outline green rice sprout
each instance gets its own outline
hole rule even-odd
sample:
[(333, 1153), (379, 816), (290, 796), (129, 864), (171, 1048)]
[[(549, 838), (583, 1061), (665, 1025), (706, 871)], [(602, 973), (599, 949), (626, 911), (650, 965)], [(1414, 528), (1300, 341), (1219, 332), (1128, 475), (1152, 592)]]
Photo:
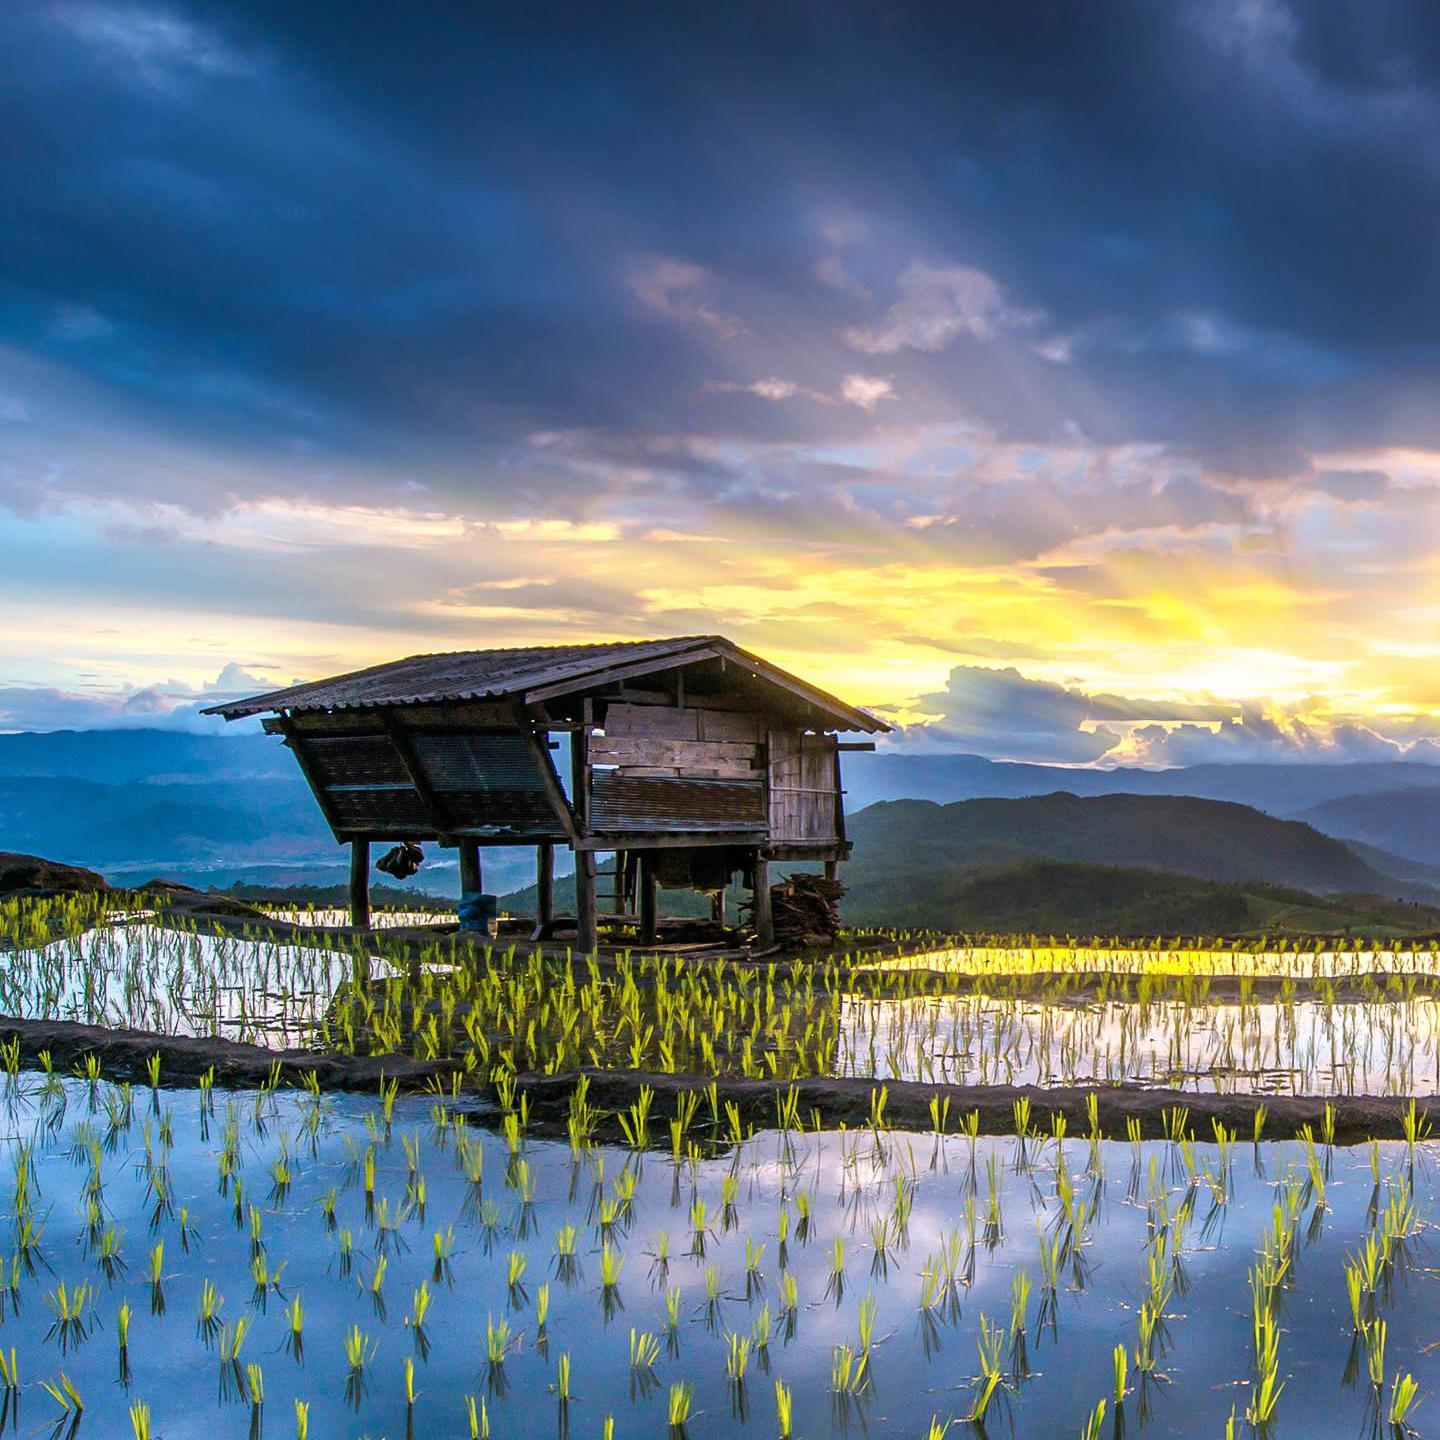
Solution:
[(774, 1388), (779, 1440), (793, 1440), (793, 1401), (791, 1389), (777, 1378), (774, 1383)]
[(612, 1291), (618, 1286), (623, 1257), (607, 1240), (602, 1247), (601, 1256), (601, 1282), (603, 1290)]
[(672, 1433), (683, 1430), (689, 1419), (693, 1401), (694, 1389), (693, 1383), (689, 1381), (677, 1381), (670, 1384), (667, 1400), (667, 1420)]
[(506, 1278), (509, 1288), (514, 1289), (519, 1286), (524, 1274), (528, 1262), (525, 1253), (519, 1250), (510, 1252), (507, 1262)]
[(866, 1389), (869, 1367), (867, 1354), (856, 1351), (845, 1343), (832, 1348), (831, 1380), (830, 1387), (836, 1395), (859, 1395)]
[(485, 1398), (466, 1394), (465, 1399), (470, 1440), (490, 1440), (491, 1430), (487, 1405)]
[(1363, 1332), (1368, 1373), (1372, 1385), (1377, 1392), (1383, 1387), (1385, 1375), (1385, 1354), (1387, 1335), (1387, 1323), (1382, 1317), (1371, 1322)]
[(980, 1316), (980, 1333), (977, 1339), (977, 1347), (982, 1372), (977, 1382), (969, 1418), (972, 1423), (981, 1424), (995, 1393), (1003, 1378), (1002, 1356), (1006, 1333), (1003, 1327), (990, 1321), (982, 1312)]
[(502, 1317), (497, 1321), (491, 1316), (487, 1314), (485, 1352), (488, 1364), (493, 1368), (502, 1365), (512, 1345), (512, 1334), (509, 1322)]
[(1409, 1416), (1415, 1407), (1419, 1388), (1417, 1383), (1408, 1372), (1402, 1376), (1398, 1370), (1392, 1380), (1389, 1404), (1387, 1410), (1387, 1421), (1393, 1427), (1400, 1430), (1409, 1429)]
[(629, 1342), (630, 1364), (632, 1370), (651, 1370), (658, 1360), (661, 1349), (659, 1339), (650, 1332), (638, 1331), (632, 1327), (630, 1331)]
[(725, 1336), (725, 1367), (727, 1377), (734, 1381), (743, 1381), (748, 1365), (752, 1344), (750, 1337), (731, 1332)]
[(375, 1343), (359, 1329), (358, 1325), (353, 1325), (344, 1338), (344, 1352), (348, 1368), (352, 1376), (359, 1376), (374, 1356), (376, 1348)]
[(66, 1373), (62, 1371), (55, 1381), (41, 1381), (42, 1389), (61, 1407), (62, 1415), (73, 1415), (77, 1417), (84, 1413), (84, 1400)]

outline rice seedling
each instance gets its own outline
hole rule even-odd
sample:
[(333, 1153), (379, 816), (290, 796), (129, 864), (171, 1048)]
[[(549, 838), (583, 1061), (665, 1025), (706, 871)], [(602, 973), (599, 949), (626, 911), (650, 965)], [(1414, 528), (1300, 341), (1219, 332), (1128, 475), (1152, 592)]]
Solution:
[(725, 1336), (724, 1345), (726, 1375), (730, 1380), (738, 1382), (743, 1381), (748, 1366), (752, 1345), (751, 1338), (731, 1331)]
[(630, 1331), (630, 1366), (632, 1370), (651, 1370), (659, 1358), (660, 1352), (660, 1341), (651, 1333), (638, 1331), (632, 1327)]
[(85, 1407), (83, 1399), (67, 1374), (62, 1371), (54, 1381), (41, 1381), (41, 1388), (60, 1406), (62, 1418), (70, 1416), (77, 1417), (83, 1414)]
[(292, 1296), (284, 1311), (284, 1316), (287, 1324), (286, 1347), (297, 1360), (303, 1359), (303, 1336), (304, 1326), (303, 1303), (301, 1297), (298, 1293)]
[(677, 1381), (670, 1384), (667, 1400), (667, 1420), (672, 1436), (683, 1432), (689, 1420), (693, 1401), (694, 1389), (693, 1383), (688, 1381)]
[(514, 1337), (508, 1322), (502, 1316), (498, 1321), (487, 1314), (485, 1346), (486, 1361), (493, 1370), (502, 1366), (514, 1342)]
[(1418, 1384), (1408, 1372), (1402, 1376), (1398, 1370), (1393, 1377), (1389, 1403), (1387, 1409), (1387, 1421), (1393, 1429), (1403, 1432), (1410, 1428), (1409, 1418), (1415, 1407), (1419, 1389)]
[(528, 1258), (522, 1250), (510, 1251), (507, 1261), (506, 1276), (506, 1284), (512, 1291), (519, 1287), (528, 1263)]
[(868, 1385), (869, 1369), (869, 1356), (862, 1352), (858, 1352), (848, 1345), (843, 1344), (832, 1347), (830, 1388), (833, 1393), (842, 1396), (852, 1396), (862, 1394)]
[(1385, 1376), (1385, 1353), (1388, 1328), (1385, 1319), (1381, 1318), (1369, 1323), (1362, 1332), (1365, 1350), (1366, 1365), (1372, 1387), (1378, 1392), (1383, 1387)]
[(607, 1242), (601, 1248), (600, 1269), (602, 1290), (613, 1291), (618, 1285), (623, 1256)]
[(87, 1322), (94, 1297), (92, 1289), (85, 1281), (71, 1286), (62, 1280), (44, 1298), (54, 1317), (51, 1334), (57, 1336), (63, 1350), (85, 1339), (88, 1328)]
[(361, 1331), (357, 1325), (353, 1325), (344, 1337), (344, 1351), (347, 1367), (353, 1375), (363, 1371), (374, 1357), (376, 1347), (373, 1341)]
[(777, 1378), (774, 1383), (774, 1389), (779, 1440), (793, 1440), (793, 1399), (791, 1390)]

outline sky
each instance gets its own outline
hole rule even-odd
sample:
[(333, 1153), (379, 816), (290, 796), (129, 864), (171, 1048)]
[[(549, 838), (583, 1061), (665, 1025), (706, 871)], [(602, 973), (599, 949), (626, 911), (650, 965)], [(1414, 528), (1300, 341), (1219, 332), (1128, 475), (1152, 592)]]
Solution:
[(896, 744), (1072, 764), (1429, 757), (1440, 728), (1440, 12), (1426, 4), (1221, 0), (1079, 5), (507, 5), (300, 0), (9, 0), (0, 55), (0, 690), (0, 729), (191, 722), (198, 702), (429, 650), (718, 632), (904, 724)]

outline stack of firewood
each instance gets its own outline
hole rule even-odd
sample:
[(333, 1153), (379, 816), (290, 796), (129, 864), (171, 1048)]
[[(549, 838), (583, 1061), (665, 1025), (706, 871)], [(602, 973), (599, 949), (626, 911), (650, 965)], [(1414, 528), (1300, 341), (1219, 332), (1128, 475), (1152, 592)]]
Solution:
[(781, 948), (790, 949), (834, 945), (840, 924), (838, 906), (846, 888), (841, 883), (811, 873), (796, 873), (770, 890), (775, 941)]

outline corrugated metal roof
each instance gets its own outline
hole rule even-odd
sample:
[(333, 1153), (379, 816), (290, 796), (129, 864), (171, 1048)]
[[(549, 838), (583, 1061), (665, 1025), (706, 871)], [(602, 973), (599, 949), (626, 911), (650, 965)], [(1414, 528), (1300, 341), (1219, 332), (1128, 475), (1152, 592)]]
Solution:
[(290, 687), (208, 708), (204, 713), (235, 719), (267, 712), (321, 711), (505, 698), (574, 682), (580, 687), (588, 677), (601, 676), (616, 667), (666, 662), (690, 652), (719, 654), (749, 667), (761, 678), (784, 686), (841, 722), (841, 727), (876, 733), (890, 728), (884, 723), (752, 655), (720, 636), (690, 636), (656, 640), (464, 651), (414, 656), (323, 680)]

